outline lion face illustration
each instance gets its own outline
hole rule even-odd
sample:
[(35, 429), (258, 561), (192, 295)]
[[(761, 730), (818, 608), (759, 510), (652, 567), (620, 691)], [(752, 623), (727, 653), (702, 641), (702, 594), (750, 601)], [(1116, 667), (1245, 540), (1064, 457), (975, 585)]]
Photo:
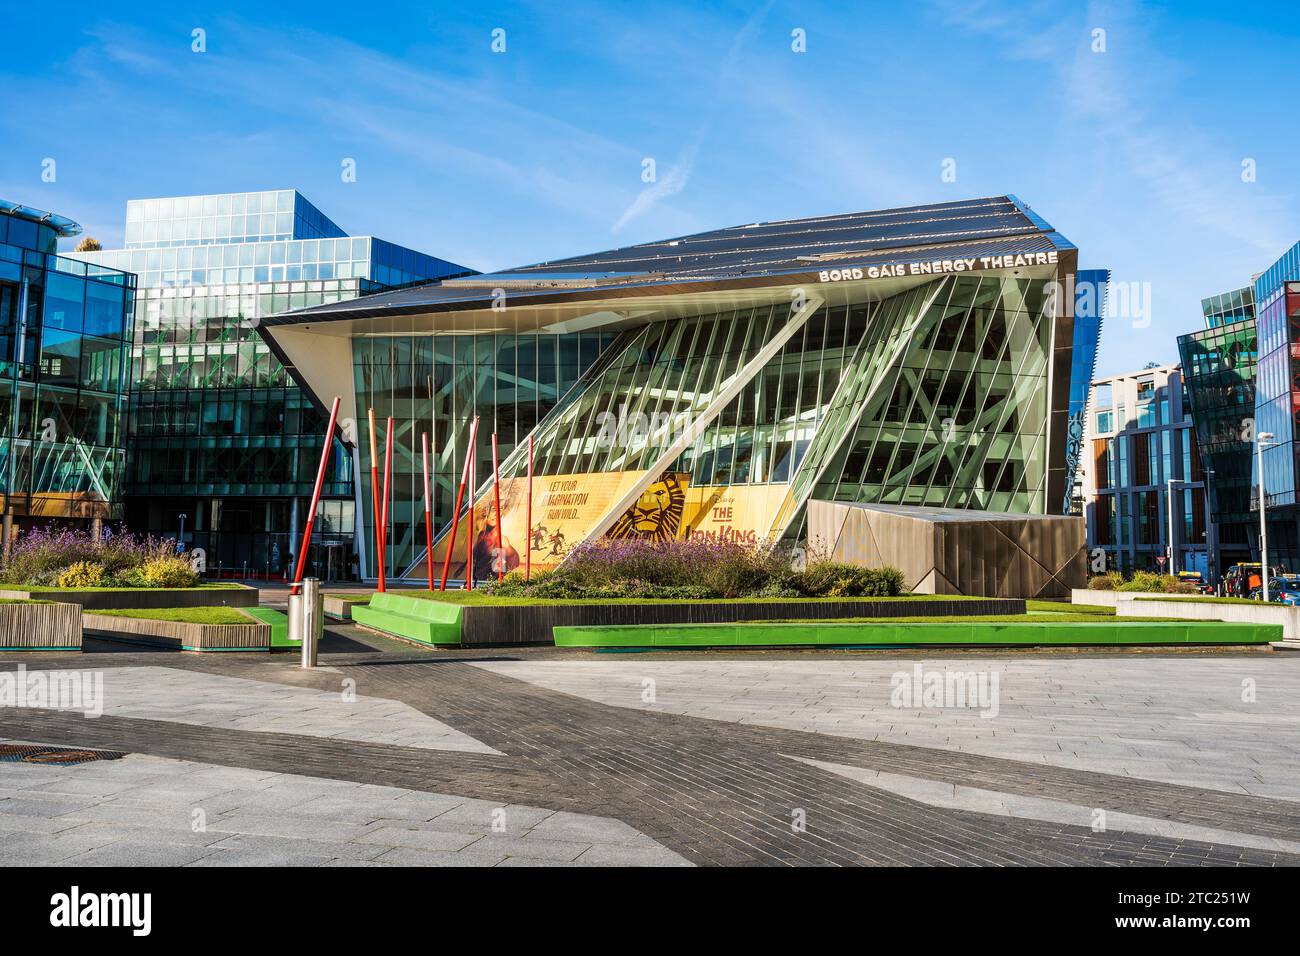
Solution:
[(618, 520), (610, 531), (608, 537), (616, 539), (669, 540), (676, 537), (680, 528), (684, 510), (686, 476), (670, 472), (665, 474), (642, 493), (636, 502)]

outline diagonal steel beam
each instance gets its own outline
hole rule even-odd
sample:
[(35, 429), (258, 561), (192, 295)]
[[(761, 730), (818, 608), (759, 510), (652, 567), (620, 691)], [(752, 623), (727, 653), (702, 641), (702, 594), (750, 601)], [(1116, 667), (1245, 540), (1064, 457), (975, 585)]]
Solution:
[(732, 376), (729, 382), (691, 423), (650, 465), (645, 474), (618, 500), (605, 513), (584, 540), (594, 540), (605, 534), (618, 518), (632, 506), (649, 485), (658, 479), (661, 473), (701, 436), (717, 417), (737, 396), (743, 387), (753, 379), (823, 304), (823, 296), (810, 293), (802, 307), (793, 313), (789, 321), (755, 354), (753, 358)]

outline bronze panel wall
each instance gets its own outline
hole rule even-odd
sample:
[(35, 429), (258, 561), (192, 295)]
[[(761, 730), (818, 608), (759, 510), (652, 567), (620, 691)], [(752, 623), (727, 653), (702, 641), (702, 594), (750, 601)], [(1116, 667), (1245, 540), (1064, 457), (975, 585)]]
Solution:
[(906, 586), (917, 593), (1017, 598), (1063, 598), (1086, 583), (1086, 535), (1084, 518), (1071, 516), (1025, 516), (858, 504), (812, 499), (808, 506), (809, 552), (868, 567), (895, 566), (903, 572)]

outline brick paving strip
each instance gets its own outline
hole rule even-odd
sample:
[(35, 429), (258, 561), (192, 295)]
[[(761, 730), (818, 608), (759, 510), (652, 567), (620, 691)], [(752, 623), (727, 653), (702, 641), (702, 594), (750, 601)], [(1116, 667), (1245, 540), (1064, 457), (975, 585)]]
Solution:
[[(354, 678), (358, 694), (403, 702), (504, 755), (497, 756), (110, 716), (89, 720), (75, 714), (26, 710), (4, 711), (0, 733), (10, 738), (126, 751), (223, 765), (385, 785), (616, 818), (698, 865), (982, 864), (1299, 865), (1300, 856), (1270, 850), (1121, 831), (1093, 832), (1089, 827), (932, 806), (809, 764), (811, 760), (1111, 809), (1118, 812), (1293, 841), (1300, 838), (1300, 804), (1005, 759), (621, 708), (552, 691), (444, 656), (434, 659), (334, 664), (333, 669), (306, 673), (284, 664), (166, 658), (166, 666), (325, 690), (338, 690), (343, 677)], [(107, 655), (94, 661), (107, 667), (141, 663), (134, 655)]]

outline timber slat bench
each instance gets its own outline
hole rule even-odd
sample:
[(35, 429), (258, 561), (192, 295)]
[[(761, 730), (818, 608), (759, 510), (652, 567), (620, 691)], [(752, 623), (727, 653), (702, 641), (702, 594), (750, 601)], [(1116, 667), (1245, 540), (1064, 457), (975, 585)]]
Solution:
[(373, 595), (368, 605), (355, 604), (352, 609), (352, 621), (373, 630), (421, 644), (435, 646), (452, 646), (461, 644), (461, 608), (457, 605), (388, 593), (378, 593)]
[(81, 615), (83, 628), (86, 634), (109, 641), (146, 646), (154, 646), (189, 652), (264, 652), (270, 649), (271, 626), (250, 617), (245, 624), (214, 624), (100, 614), (88, 611)]

